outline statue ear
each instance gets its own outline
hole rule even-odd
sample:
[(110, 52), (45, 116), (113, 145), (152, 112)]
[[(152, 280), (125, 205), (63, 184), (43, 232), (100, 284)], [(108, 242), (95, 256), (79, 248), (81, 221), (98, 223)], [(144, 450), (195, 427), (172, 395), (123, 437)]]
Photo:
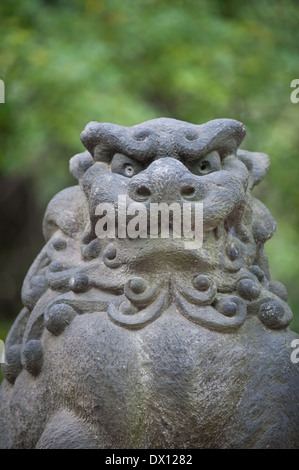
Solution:
[(268, 170), (270, 162), (269, 156), (267, 154), (256, 152), (252, 152), (238, 149), (237, 153), (237, 157), (244, 163), (247, 168), (249, 172), (249, 189), (252, 190), (254, 186), (260, 183), (266, 174)]
[(87, 151), (86, 151), (79, 154), (74, 155), (70, 160), (70, 172), (74, 178), (75, 178), (79, 181), (80, 181), (87, 169), (91, 167), (94, 163), (92, 155)]

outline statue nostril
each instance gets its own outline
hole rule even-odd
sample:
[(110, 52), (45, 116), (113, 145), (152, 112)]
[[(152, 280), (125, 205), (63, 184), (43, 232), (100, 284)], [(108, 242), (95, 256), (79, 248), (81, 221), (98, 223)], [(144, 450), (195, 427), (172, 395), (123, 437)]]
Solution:
[(187, 185), (182, 187), (180, 192), (183, 197), (190, 197), (194, 195), (195, 191), (195, 187), (192, 185)]
[(151, 191), (145, 186), (140, 186), (135, 190), (135, 194), (139, 197), (138, 198), (146, 200), (147, 199), (151, 196)]

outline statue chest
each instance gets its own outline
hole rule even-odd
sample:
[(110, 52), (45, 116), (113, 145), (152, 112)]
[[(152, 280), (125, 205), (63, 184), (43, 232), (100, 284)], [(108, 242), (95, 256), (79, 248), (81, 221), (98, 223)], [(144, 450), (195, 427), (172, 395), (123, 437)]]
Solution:
[(112, 447), (119, 444), (128, 447), (182, 446), (200, 446), (199, 438), (203, 442), (220, 433), (219, 423), (230, 421), (233, 410), (242, 395), (246, 378), (246, 369), (235, 367), (237, 362), (241, 364), (246, 355), (246, 347), (239, 344), (237, 335), (214, 332), (198, 326), (186, 319), (174, 308), (169, 307), (156, 321), (138, 330), (130, 329), (116, 325), (109, 320), (106, 313), (85, 314), (77, 317), (61, 336), (45, 335), (46, 358), (41, 376), (41, 382), (47, 377), (52, 391), (52, 408), (59, 408), (60, 404), (87, 415), (100, 441), (105, 440)]

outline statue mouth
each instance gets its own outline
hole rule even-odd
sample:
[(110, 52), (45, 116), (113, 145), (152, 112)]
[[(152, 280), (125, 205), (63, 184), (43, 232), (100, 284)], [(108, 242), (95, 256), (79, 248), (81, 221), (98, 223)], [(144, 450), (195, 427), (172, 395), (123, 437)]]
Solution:
[(215, 247), (217, 242), (216, 231), (210, 231), (205, 233), (200, 237), (178, 237), (170, 223), (167, 232), (167, 237), (160, 227), (159, 233), (153, 238), (118, 238), (107, 240), (102, 253), (102, 258), (105, 265), (112, 269), (118, 268), (124, 265), (130, 272), (152, 272), (154, 276), (157, 272), (184, 271), (204, 271), (209, 269), (211, 265), (217, 263), (215, 255)]
[(142, 239), (189, 239), (195, 239), (198, 245), (202, 243), (203, 235), (203, 204), (199, 202), (189, 202), (183, 203), (176, 201), (169, 204), (165, 202), (145, 204), (138, 202), (128, 203), (126, 196), (119, 196), (117, 204), (103, 203), (99, 203), (96, 207), (93, 220), (94, 226), (94, 234), (100, 239), (114, 239), (114, 238), (131, 240)]

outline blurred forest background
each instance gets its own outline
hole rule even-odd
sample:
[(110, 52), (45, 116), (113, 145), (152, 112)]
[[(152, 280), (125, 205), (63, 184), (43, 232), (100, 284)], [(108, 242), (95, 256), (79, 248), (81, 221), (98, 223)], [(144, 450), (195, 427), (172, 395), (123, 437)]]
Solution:
[[(0, 106), (0, 338), (4, 339), (9, 327), (21, 308), (20, 292), (24, 275), (43, 245), (41, 227), (43, 214), (50, 199), (60, 190), (76, 183), (68, 172), (68, 161), (72, 155), (83, 150), (79, 136), (86, 124), (92, 120), (131, 125), (157, 117), (170, 117), (199, 124), (215, 118), (234, 118), (245, 123), (248, 134), (241, 148), (269, 153), (272, 165), (265, 180), (254, 192), (268, 206), (278, 222), (278, 231), (266, 245), (273, 279), (281, 281), (287, 286), (290, 304), (296, 316), (299, 305), (299, 252), (298, 248), (299, 212), (298, 182), (299, 178), (299, 104), (293, 104), (290, 99), (292, 79), (299, 78), (299, 2), (285, 0), (281, 1), (253, 0), (247, 3), (236, 0), (76, 0), (30, 0), (26, 1), (0, 0), (1, 39), (0, 48), (0, 77), (5, 83), (6, 102)], [(292, 323), (292, 328), (299, 332), (299, 314)]]

